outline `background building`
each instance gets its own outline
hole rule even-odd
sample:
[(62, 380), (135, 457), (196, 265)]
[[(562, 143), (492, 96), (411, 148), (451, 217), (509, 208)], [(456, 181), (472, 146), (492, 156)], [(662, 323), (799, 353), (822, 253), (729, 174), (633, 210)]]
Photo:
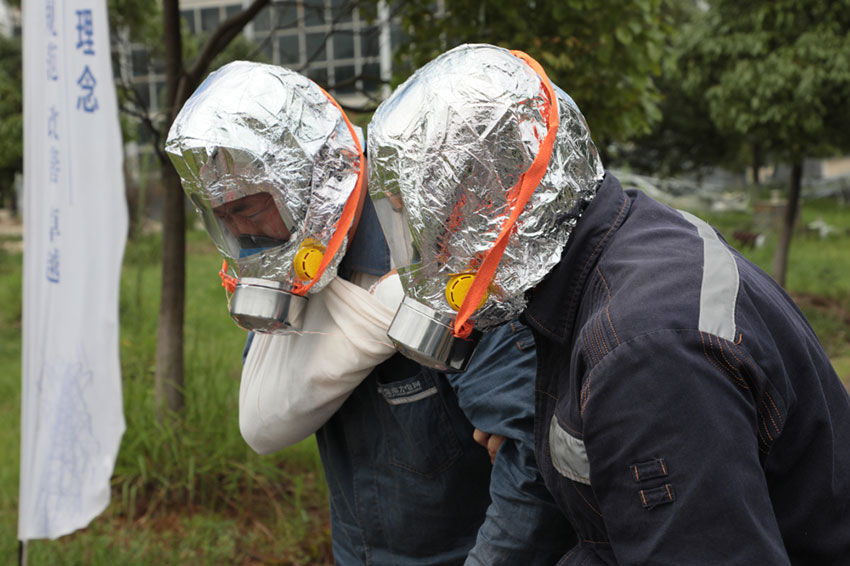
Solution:
[[(273, 0), (244, 29), (234, 42), (238, 58), (266, 62), (286, 67), (306, 75), (325, 88), (348, 110), (373, 110), (390, 92), (388, 82), (392, 75), (392, 49), (401, 39), (400, 17), (394, 16), (389, 2), (365, 3), (355, 0)], [(125, 165), (128, 199), (134, 219), (138, 207), (146, 216), (158, 218), (161, 204), (160, 171), (149, 123), (159, 127), (164, 117), (162, 111), (166, 96), (165, 61), (148, 45), (130, 41), (127, 32), (113, 30), (114, 70), (123, 109), (125, 132), (128, 125), (133, 139), (125, 144)], [(223, 21), (249, 6), (252, 0), (180, 0), (180, 9), (185, 41), (196, 41), (200, 46)], [(157, 142), (162, 144), (166, 132), (160, 132)]]
[[(242, 36), (257, 47), (250, 58), (290, 68), (306, 75), (331, 92), (343, 105), (353, 108), (373, 108), (381, 99), (389, 94), (388, 87), (381, 87), (392, 75), (392, 48), (400, 39), (400, 23), (392, 15), (388, 4), (380, 2), (375, 13), (369, 14), (359, 8), (357, 0), (278, 0), (263, 9), (245, 29)], [(165, 63), (152, 57), (146, 45), (131, 43), (122, 48), (121, 67), (124, 82), (129, 80), (141, 106), (153, 117), (161, 106), (165, 85)], [(210, 33), (222, 22), (248, 5), (250, 1), (235, 2), (231, 0), (182, 0), (180, 4), (182, 20), (186, 31), (196, 36)]]
[(0, 35), (7, 37), (16, 37), (21, 35), (21, 12), (19, 7), (11, 7), (6, 0), (0, 0)]

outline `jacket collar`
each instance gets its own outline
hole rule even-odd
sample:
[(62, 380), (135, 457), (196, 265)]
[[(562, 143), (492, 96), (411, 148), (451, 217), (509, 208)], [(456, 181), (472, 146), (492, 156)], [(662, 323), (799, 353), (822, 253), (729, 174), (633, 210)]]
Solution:
[(339, 266), (338, 273), (343, 278), (350, 278), (353, 272), (359, 272), (374, 275), (382, 275), (390, 271), (390, 252), (372, 202), (368, 195), (365, 199), (357, 228), (346, 253)]
[(531, 298), (523, 316), (526, 323), (542, 334), (560, 343), (568, 343), (579, 306), (580, 296), (587, 280), (604, 248), (627, 216), (630, 202), (617, 179), (607, 172), (597, 193), (580, 218), (562, 253), (561, 260), (531, 292)]

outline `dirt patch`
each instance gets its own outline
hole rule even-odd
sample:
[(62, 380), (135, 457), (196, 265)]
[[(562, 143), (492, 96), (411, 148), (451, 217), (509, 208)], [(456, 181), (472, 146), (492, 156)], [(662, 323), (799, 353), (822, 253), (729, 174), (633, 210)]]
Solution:
[(820, 340), (830, 354), (830, 358), (837, 374), (846, 387), (850, 390), (850, 308), (842, 301), (832, 298), (809, 293), (796, 293), (791, 296), (801, 309), (811, 315), (814, 311), (833, 321), (832, 329), (828, 336), (819, 335)]
[(21, 216), (13, 217), (7, 209), (0, 209), (0, 248), (6, 251), (14, 253), (21, 253), (23, 249), (23, 242), (22, 238), (23, 232), (23, 224)]
[(8, 210), (4, 209), (0, 209), (0, 236), (20, 235), (22, 234), (23, 224), (21, 216), (12, 216)]
[(810, 293), (791, 293), (793, 299), (801, 309), (808, 308), (820, 311), (832, 318), (836, 319), (842, 322), (850, 329), (850, 309), (846, 308), (842, 302), (836, 299)]
[(102, 521), (110, 522), (108, 531), (119, 537), (129, 529), (135, 532), (144, 532), (153, 545), (171, 546), (175, 544), (174, 539), (196, 539), (208, 536), (210, 532), (227, 535), (237, 532), (239, 537), (228, 563), (241, 566), (274, 566), (333, 563), (328, 504), (317, 485), (324, 478), (305, 471), (299, 475), (298, 485), (285, 480), (268, 482), (263, 476), (238, 493), (228, 494), (219, 492), (202, 502), (193, 502), (182, 497), (179, 489), (170, 497), (166, 497), (163, 491), (149, 486), (138, 491), (131, 511), (121, 505), (122, 499), (119, 489), (113, 493), (113, 504)]

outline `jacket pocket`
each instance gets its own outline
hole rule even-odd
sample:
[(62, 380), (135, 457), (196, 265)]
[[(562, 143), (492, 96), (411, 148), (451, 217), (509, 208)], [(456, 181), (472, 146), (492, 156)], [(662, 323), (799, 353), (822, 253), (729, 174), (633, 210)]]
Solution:
[(392, 465), (426, 477), (433, 477), (447, 469), (462, 455), (462, 450), (434, 375), (429, 370), (421, 369), (415, 376), (406, 379), (377, 385), (380, 396), (379, 415)]

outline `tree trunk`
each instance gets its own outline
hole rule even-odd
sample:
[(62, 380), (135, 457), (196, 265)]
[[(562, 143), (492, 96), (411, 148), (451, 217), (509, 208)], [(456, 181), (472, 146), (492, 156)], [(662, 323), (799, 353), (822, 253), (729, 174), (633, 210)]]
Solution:
[(162, 174), (164, 187), (163, 208), (162, 257), (162, 284), (157, 336), (156, 372), (155, 395), (159, 420), (164, 416), (163, 410), (167, 409), (169, 415), (174, 416), (181, 412), (184, 406), (184, 383), (183, 334), (185, 291), (185, 222), (184, 197), (179, 177), (170, 163), (165, 163), (162, 168)]
[(775, 250), (772, 265), (772, 276), (780, 285), (785, 286), (787, 268), (789, 252), (798, 210), (801, 190), (803, 165), (801, 159), (792, 165), (790, 184), (790, 190), (779, 240)]
[(17, 218), (19, 212), (18, 208), (18, 204), (17, 191), (14, 182), (10, 192), (10, 212), (12, 217)]
[(760, 185), (760, 172), (759, 172), (761, 165), (761, 154), (760, 149), (758, 143), (753, 142), (752, 147), (752, 157), (753, 179), (753, 185)]
[[(161, 422), (165, 414), (176, 416), (182, 411), (185, 402), (184, 393), (183, 329), (185, 294), (185, 222), (184, 199), (179, 177), (170, 162), (161, 155), (161, 168), (164, 193), (163, 197), (162, 268), (161, 295), (157, 334), (155, 393), (157, 417)], [(164, 109), (168, 116), (165, 131), (169, 129), (182, 101), (178, 99), (178, 88), (183, 71), (182, 66), (182, 42), (180, 32), (179, 8), (177, 0), (163, 0), (163, 36), (166, 54), (167, 105)]]

